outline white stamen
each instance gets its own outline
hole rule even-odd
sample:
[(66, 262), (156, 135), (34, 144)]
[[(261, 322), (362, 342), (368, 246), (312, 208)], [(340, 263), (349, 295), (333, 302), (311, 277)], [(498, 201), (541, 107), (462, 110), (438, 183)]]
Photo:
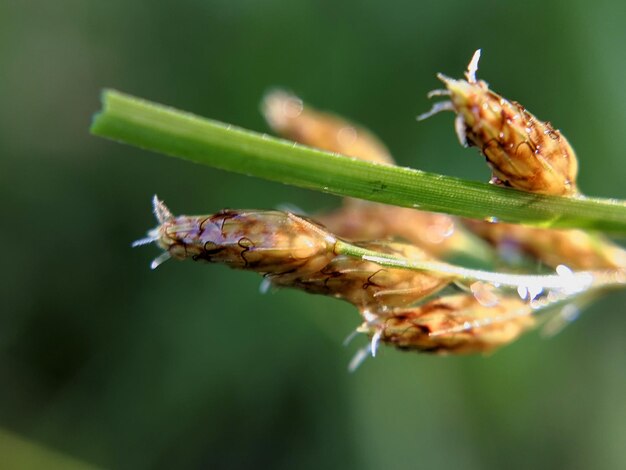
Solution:
[(527, 290), (529, 298), (530, 301), (534, 300), (542, 293), (544, 289), (542, 285), (537, 284), (535, 285), (531, 285), (527, 286)]
[(157, 241), (160, 237), (159, 231), (158, 227), (156, 228), (151, 230), (147, 232), (147, 237), (142, 238), (133, 242), (132, 241), (131, 247), (137, 247), (149, 244)]
[(438, 96), (450, 96), (451, 92), (447, 89), (435, 89), (427, 93), (427, 96), (429, 99)]
[(366, 347), (360, 349), (353, 357), (348, 366), (348, 372), (354, 372), (362, 364), (365, 359), (369, 356), (370, 352), (371, 345), (367, 345)]
[(152, 236), (149, 236), (144, 238), (133, 241), (131, 245), (133, 248), (146, 245), (154, 242), (159, 238), (156, 238)]
[(460, 144), (467, 149), (468, 145), (466, 131), (466, 124), (464, 119), (462, 115), (458, 114), (455, 118), (454, 122), (455, 126), (455, 132)]
[(476, 73), (478, 69), (478, 63), (480, 59), (481, 53), (481, 49), (477, 49), (473, 55), (471, 60), (468, 65), (467, 71), (465, 75), (469, 83), (476, 83)]
[(559, 264), (556, 268), (556, 273), (562, 276), (567, 277), (565, 276), (573, 277), (573, 273), (571, 269), (565, 265), (561, 264)]
[(163, 202), (163, 201), (159, 200), (156, 194), (153, 197), (153, 209), (155, 216), (160, 224), (162, 224), (165, 222), (174, 218), (174, 216)]
[(371, 353), (372, 357), (376, 357), (377, 348), (380, 341), (380, 339), (382, 335), (382, 330), (378, 329), (374, 334), (372, 337), (371, 342)]
[(164, 252), (156, 258), (151, 262), (150, 269), (154, 270), (155, 269), (159, 266), (166, 261), (170, 259), (170, 255), (168, 251)]
[(444, 101), (442, 102), (434, 103), (431, 109), (427, 112), (420, 115), (415, 118), (419, 121), (424, 120), (440, 112), (445, 111), (455, 111), (452, 101)]
[(266, 277), (261, 282), (259, 286), (259, 292), (262, 294), (267, 294), (271, 288), (272, 287), (272, 283), (270, 279)]
[(525, 300), (527, 298), (528, 294), (528, 288), (524, 286), (518, 286), (517, 290), (518, 294), (522, 300)]
[(342, 346), (348, 346), (350, 343), (360, 332), (358, 329), (356, 329), (350, 333), (344, 340), (342, 344), (344, 345)]

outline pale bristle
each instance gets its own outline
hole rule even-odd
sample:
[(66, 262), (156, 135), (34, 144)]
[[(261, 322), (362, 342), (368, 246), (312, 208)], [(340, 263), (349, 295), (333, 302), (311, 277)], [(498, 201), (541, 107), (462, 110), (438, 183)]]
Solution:
[(156, 241), (156, 239), (151, 237), (144, 237), (146, 238), (139, 239), (132, 242), (131, 247), (133, 247), (133, 248), (142, 246), (150, 244)]
[(162, 224), (174, 218), (174, 216), (163, 202), (163, 201), (159, 200), (156, 194), (153, 197), (153, 209), (155, 216), (160, 224)]
[(467, 71), (465, 75), (469, 83), (476, 83), (476, 73), (478, 69), (478, 64), (480, 59), (481, 53), (481, 49), (477, 49), (468, 65)]
[(153, 271), (154, 270), (166, 261), (170, 259), (170, 255), (169, 252), (164, 252), (156, 258), (151, 262), (150, 267)]

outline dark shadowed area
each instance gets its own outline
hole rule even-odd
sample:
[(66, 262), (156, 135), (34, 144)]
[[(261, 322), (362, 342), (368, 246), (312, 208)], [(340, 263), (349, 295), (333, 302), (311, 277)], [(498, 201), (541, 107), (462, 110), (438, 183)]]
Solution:
[(293, 91), (317, 108), (335, 111), (370, 128), (384, 140), (400, 164), (477, 180), (487, 180), (489, 173), (476, 151), (461, 149), (454, 134), (452, 114), (442, 114), (417, 124), (414, 117), (430, 108), (425, 92), (437, 87), (436, 71), (459, 77), (476, 47), (484, 49), (479, 74), (496, 91), (525, 105), (530, 111), (561, 129), (576, 149), (581, 163), (580, 188), (589, 195), (626, 198), (626, 108), (625, 3), (618, 1), (476, 1), (404, 2), (303, 0), (55, 1), (0, 2), (0, 179), (2, 268), (0, 326), (0, 452), (13, 468), (193, 469), (306, 468), (616, 469), (626, 461), (626, 326), (624, 293), (611, 294), (588, 309), (581, 318), (556, 337), (545, 341), (535, 332), (489, 357), (433, 357), (384, 349), (352, 375), (346, 371), (351, 357), (366, 341), (360, 337), (346, 347), (341, 342), (360, 323), (358, 313), (347, 304), (294, 291), (259, 292), (260, 276), (219, 266), (169, 262), (153, 272), (148, 268), (157, 248), (130, 249), (130, 243), (155, 225), (149, 201), (156, 192), (176, 213), (211, 213), (223, 208), (271, 209), (289, 202), (310, 213), (340, 204), (330, 196), (201, 167), (90, 136), (88, 130), (102, 88), (109, 87), (253, 130), (269, 132), (258, 110), (264, 92), (277, 85)]

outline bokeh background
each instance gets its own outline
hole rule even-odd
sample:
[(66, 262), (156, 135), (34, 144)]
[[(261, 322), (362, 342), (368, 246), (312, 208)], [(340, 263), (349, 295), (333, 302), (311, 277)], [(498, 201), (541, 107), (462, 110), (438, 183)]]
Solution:
[(480, 180), (489, 176), (479, 157), (457, 145), (450, 114), (415, 123), (415, 115), (431, 107), (424, 93), (437, 86), (436, 71), (459, 77), (476, 47), (484, 48), (479, 75), (506, 96), (524, 103), (532, 112), (563, 130), (578, 151), (581, 164), (580, 187), (590, 195), (626, 198), (626, 106), (625, 3), (618, 0), (529, 0), (522, 2), (443, 0), (435, 2), (352, 0), (203, 0), (153, 1), (0, 1), (0, 244), (3, 248), (0, 319), (0, 468), (220, 469), (261, 468), (453, 468), (476, 469), (521, 468), (616, 469), (626, 463), (626, 295), (615, 293), (598, 302), (560, 335), (548, 341), (533, 333), (490, 357), (441, 358), (386, 350), (350, 375), (346, 364), (365, 339), (344, 347), (341, 341), (359, 323), (357, 313), (346, 304), (287, 290), (261, 296), (258, 276), (214, 266), (170, 262), (153, 272), (148, 269), (156, 248), (130, 249), (130, 243), (154, 225), (149, 199), (156, 192), (178, 213), (208, 213), (224, 208), (272, 208), (287, 202), (312, 212), (337, 206), (338, 198), (214, 170), (95, 138), (88, 133), (91, 116), (98, 108), (100, 89), (110, 87), (264, 133), (268, 131), (257, 109), (263, 93), (274, 85), (289, 88), (320, 109), (333, 110), (374, 129), (403, 165)]

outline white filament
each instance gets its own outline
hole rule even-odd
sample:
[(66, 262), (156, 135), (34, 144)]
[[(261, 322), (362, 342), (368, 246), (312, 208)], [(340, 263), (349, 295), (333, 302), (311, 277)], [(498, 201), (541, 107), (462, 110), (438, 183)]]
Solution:
[(419, 115), (416, 119), (420, 121), (424, 120), (440, 112), (445, 111), (455, 111), (452, 101), (444, 101), (442, 102), (438, 102), (433, 104), (432, 108), (427, 112)]
[(471, 60), (468, 65), (467, 71), (465, 75), (469, 83), (476, 83), (476, 73), (478, 69), (478, 64), (480, 59), (481, 53), (481, 49), (477, 49), (474, 53)]
[(370, 354), (371, 346), (369, 343), (366, 347), (360, 349), (353, 357), (348, 366), (348, 371), (353, 373), (357, 369)]
[(170, 259), (170, 255), (168, 251), (164, 252), (152, 261), (150, 265), (150, 269), (154, 270), (166, 261)]

